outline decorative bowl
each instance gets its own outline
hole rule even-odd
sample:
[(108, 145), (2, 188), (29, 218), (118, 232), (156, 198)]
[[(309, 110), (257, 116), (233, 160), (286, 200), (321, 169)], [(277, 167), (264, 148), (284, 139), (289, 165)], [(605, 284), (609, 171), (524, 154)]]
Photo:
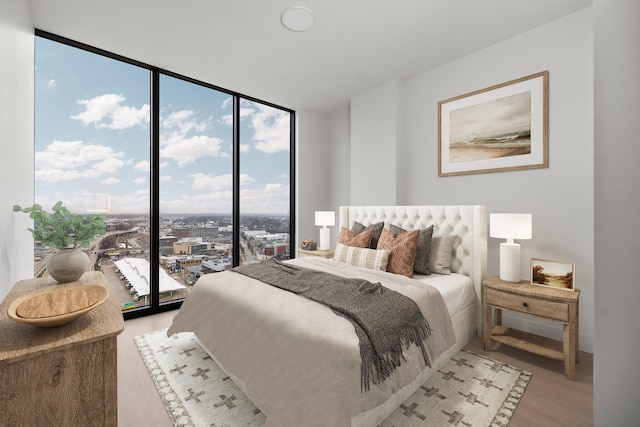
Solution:
[(109, 296), (109, 291), (102, 285), (82, 285), (73, 287), (42, 292), (21, 296), (12, 302), (8, 309), (8, 317), (16, 321), (43, 327), (52, 327), (64, 325), (74, 320), (105, 302)]

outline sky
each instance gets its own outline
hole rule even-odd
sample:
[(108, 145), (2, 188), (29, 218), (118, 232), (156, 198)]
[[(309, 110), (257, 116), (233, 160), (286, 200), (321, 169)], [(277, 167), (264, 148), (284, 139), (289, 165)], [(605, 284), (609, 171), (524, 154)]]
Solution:
[[(150, 72), (145, 69), (42, 38), (36, 37), (35, 101), (35, 184), (36, 202), (48, 209), (59, 200), (76, 213), (104, 211), (108, 214), (148, 214), (150, 207), (151, 156), (150, 151)], [(232, 204), (233, 106), (232, 95), (165, 75), (160, 76), (160, 214), (231, 213)], [(240, 150), (241, 213), (289, 214), (290, 150), (290, 112), (243, 99), (241, 103)]]

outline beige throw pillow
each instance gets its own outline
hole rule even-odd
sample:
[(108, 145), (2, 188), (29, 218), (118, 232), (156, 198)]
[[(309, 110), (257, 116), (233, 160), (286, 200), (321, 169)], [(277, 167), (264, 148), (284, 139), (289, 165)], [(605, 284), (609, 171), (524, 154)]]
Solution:
[(429, 263), (429, 271), (433, 273), (442, 274), (446, 275), (451, 274), (451, 268), (450, 270), (453, 249), (453, 245), (455, 240), (456, 235), (445, 235), (439, 236), (433, 235), (431, 242), (431, 247)]
[(362, 248), (348, 246), (338, 243), (334, 251), (334, 260), (352, 265), (376, 270), (387, 271), (388, 259), (391, 252), (387, 250), (377, 250)]

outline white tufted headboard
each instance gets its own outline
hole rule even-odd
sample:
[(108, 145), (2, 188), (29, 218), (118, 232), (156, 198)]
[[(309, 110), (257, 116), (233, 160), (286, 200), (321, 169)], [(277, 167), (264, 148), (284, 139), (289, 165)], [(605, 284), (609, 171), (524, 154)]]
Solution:
[(451, 268), (452, 272), (468, 276), (472, 279), (476, 292), (477, 322), (477, 334), (481, 337), (482, 313), (480, 300), (481, 290), (481, 283), (487, 276), (487, 257), (488, 215), (486, 206), (476, 205), (467, 205), (457, 206), (341, 206), (339, 213), (339, 223), (341, 227), (351, 228), (353, 222), (357, 221), (366, 226), (383, 221), (387, 224), (393, 224), (408, 230), (419, 229), (434, 225), (434, 235), (444, 235), (453, 234), (457, 236), (454, 243)]

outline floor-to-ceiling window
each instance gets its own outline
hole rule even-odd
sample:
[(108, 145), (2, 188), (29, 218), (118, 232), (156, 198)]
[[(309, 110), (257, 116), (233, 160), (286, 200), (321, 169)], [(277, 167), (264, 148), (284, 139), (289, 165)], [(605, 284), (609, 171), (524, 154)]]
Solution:
[[(89, 250), (94, 261), (92, 268), (104, 272), (127, 318), (172, 308), (184, 298), (201, 275), (218, 273), (239, 264), (271, 257), (290, 258), (294, 226), (292, 193), (294, 112), (264, 102), (46, 33), (36, 31), (35, 138), (36, 202), (47, 208), (60, 200), (75, 213), (103, 212), (107, 214), (108, 230)], [(44, 263), (52, 250), (35, 243), (35, 275), (45, 274)]]
[(290, 209), (290, 127), (291, 116), (286, 111), (244, 99), (240, 99), (240, 138), (239, 145), (240, 183), (239, 213), (242, 230), (240, 237), (240, 264), (256, 262), (265, 257), (275, 257), (283, 260), (291, 257), (289, 239)]

